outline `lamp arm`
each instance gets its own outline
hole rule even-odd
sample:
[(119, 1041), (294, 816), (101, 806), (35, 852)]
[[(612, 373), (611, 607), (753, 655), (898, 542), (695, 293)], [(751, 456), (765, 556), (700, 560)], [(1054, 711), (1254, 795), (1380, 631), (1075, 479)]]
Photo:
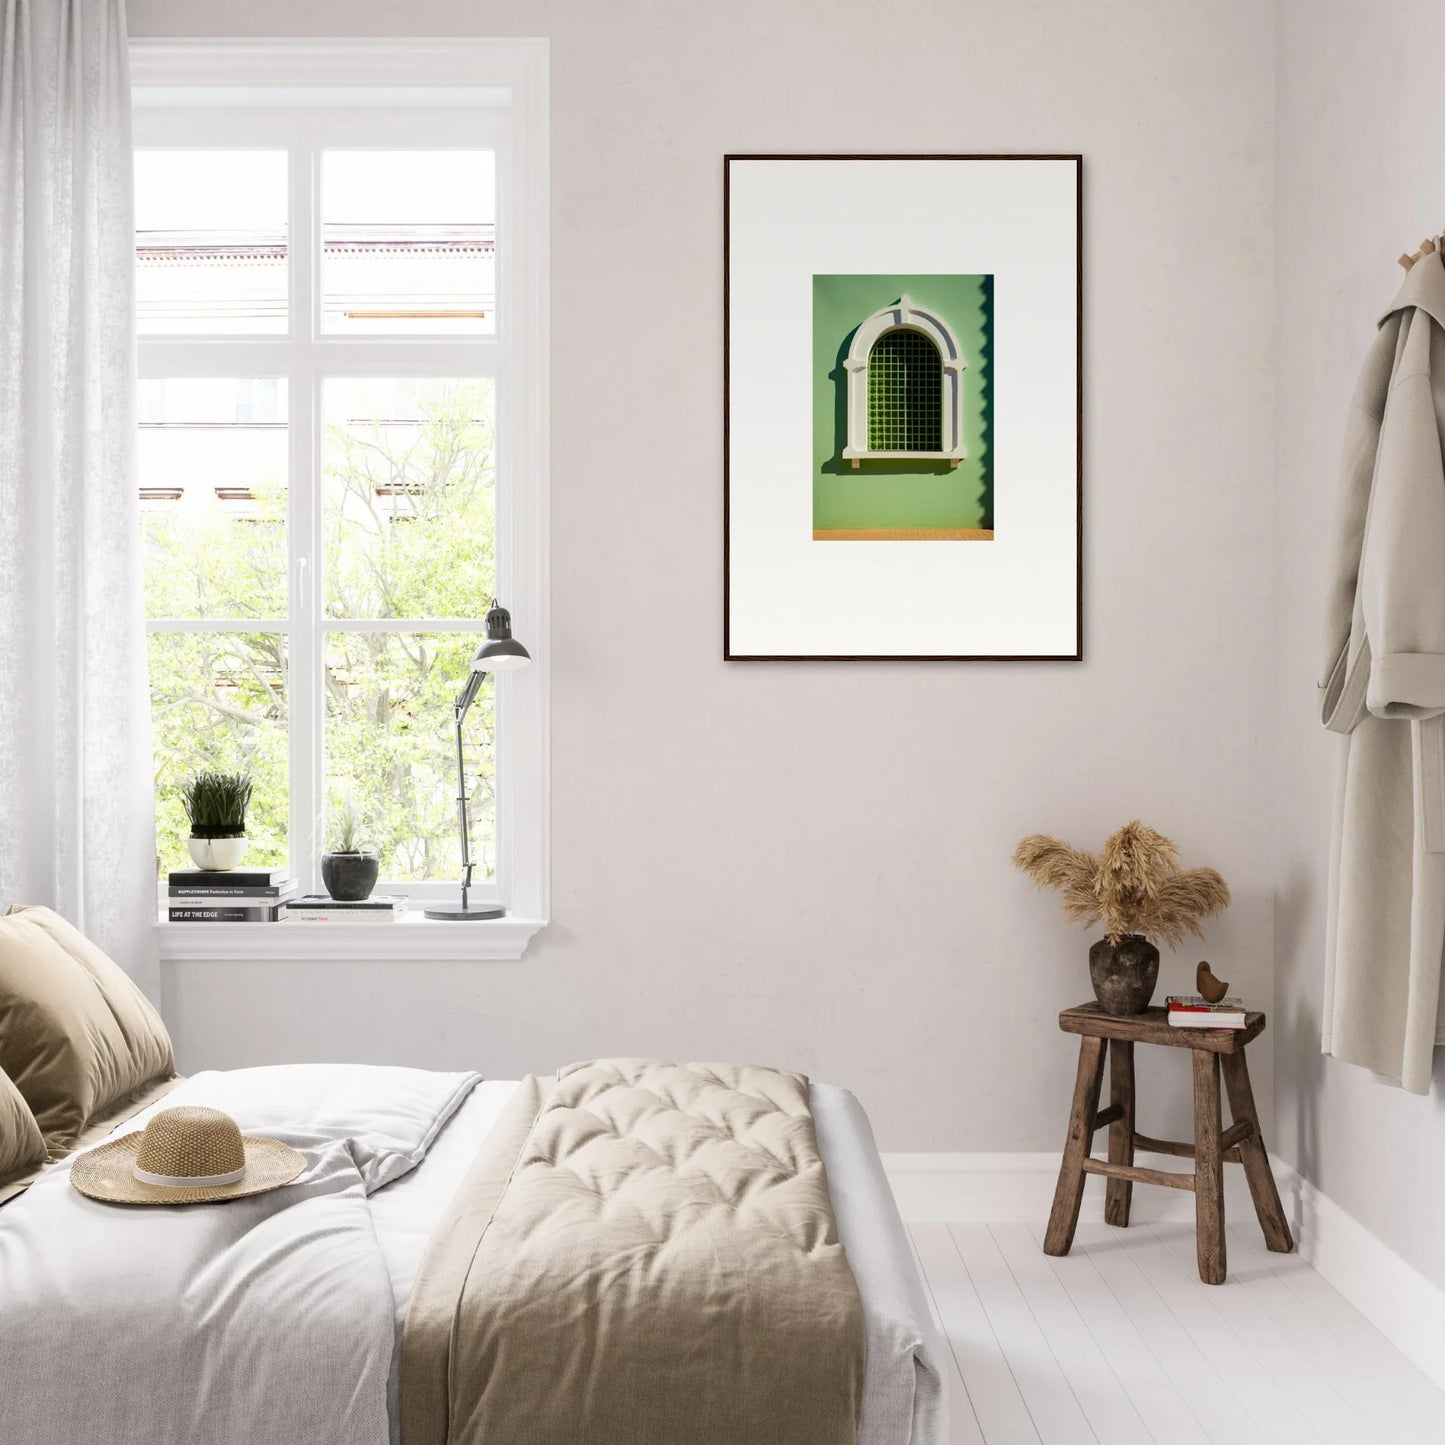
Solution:
[(453, 706), (459, 722), (464, 719), (467, 712), (480, 689), (487, 673), (481, 672), (471, 672), (462, 690), (458, 693)]
[(473, 868), (470, 851), (468, 805), (464, 766), (463, 726), (466, 715), (480, 688), (486, 673), (473, 672), (454, 702), (455, 748), (458, 773), (458, 789), (457, 802), (462, 864), (461, 899), (463, 911), (468, 907), (468, 895), (472, 880)]

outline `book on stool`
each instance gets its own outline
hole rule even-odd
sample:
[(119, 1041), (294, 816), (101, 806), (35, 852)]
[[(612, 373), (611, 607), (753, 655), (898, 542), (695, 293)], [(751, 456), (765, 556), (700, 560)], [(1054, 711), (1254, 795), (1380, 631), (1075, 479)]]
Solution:
[(1239, 997), (1226, 997), (1216, 1002), (1210, 1002), (1201, 995), (1170, 995), (1166, 1000), (1169, 1023), (1171, 1027), (1186, 1028), (1213, 1028), (1244, 1029), (1246, 1022), (1246, 1012), (1244, 1002)]

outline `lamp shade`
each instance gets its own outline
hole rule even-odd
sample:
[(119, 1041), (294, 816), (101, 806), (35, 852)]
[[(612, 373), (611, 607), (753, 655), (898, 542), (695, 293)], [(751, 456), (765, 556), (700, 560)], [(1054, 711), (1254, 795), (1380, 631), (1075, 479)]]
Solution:
[(477, 649), (470, 664), (473, 673), (495, 673), (519, 669), (530, 662), (530, 655), (525, 647), (512, 636), (510, 612), (494, 600), (485, 620), (487, 636)]

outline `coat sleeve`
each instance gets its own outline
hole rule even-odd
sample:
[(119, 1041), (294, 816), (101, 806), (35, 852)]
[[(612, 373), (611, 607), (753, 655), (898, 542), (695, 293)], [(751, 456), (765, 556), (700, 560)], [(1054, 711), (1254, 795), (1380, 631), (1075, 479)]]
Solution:
[(1366, 713), (1365, 700), (1370, 658), (1362, 625), (1356, 630), (1356, 604), (1365, 526), (1384, 410), (1388, 397), (1402, 322), (1398, 314), (1385, 319), (1368, 352), (1348, 410), (1331, 541), (1325, 612), (1324, 656), (1318, 686), (1321, 720), (1330, 730), (1348, 734)]
[[(1400, 354), (1382, 425), (1359, 577), (1361, 604), (1371, 655), (1366, 702), (1370, 712), (1381, 717), (1419, 719), (1445, 712), (1445, 466), (1434, 386), (1445, 388), (1445, 337), (1428, 316), (1416, 311)], [(1431, 350), (1440, 366), (1437, 381), (1432, 383)]]

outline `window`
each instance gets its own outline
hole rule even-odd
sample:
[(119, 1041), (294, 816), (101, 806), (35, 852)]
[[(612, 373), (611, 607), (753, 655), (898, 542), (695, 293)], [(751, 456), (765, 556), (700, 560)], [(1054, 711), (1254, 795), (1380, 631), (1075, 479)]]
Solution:
[(939, 314), (917, 306), (906, 295), (869, 317), (854, 330), (844, 368), (847, 410), (847, 434), (842, 456), (855, 470), (865, 462), (933, 458), (954, 469), (966, 454), (963, 444), (963, 374), (967, 364), (952, 329)]
[(419, 329), (450, 335), (491, 334), (495, 331), (495, 279), (494, 154), (490, 151), (334, 151), (324, 157), (321, 182), (322, 326), (325, 334), (405, 333)]
[(913, 452), (941, 450), (941, 427), (942, 367), (938, 350), (927, 337), (913, 330), (898, 328), (886, 332), (873, 344), (868, 363), (868, 443), (870, 450)]
[(218, 334), (285, 334), (287, 327), (288, 218), (287, 151), (141, 149), (136, 156), (137, 325), (141, 335)]
[(493, 897), (534, 928), (546, 917), (545, 784), (545, 49), (540, 42), (135, 43), (139, 472), (157, 793), (157, 850), (163, 867), (185, 866), (187, 827), (177, 788), (199, 768), (246, 769), (254, 780), (248, 861), (288, 865), (305, 890), (319, 888), (319, 863), (340, 805), (350, 803), (382, 857), (382, 887), (424, 899), (454, 893), (460, 869), (451, 711), (494, 595), (508, 606), (535, 665), (487, 683), (468, 716), (466, 767), (477, 897)]

